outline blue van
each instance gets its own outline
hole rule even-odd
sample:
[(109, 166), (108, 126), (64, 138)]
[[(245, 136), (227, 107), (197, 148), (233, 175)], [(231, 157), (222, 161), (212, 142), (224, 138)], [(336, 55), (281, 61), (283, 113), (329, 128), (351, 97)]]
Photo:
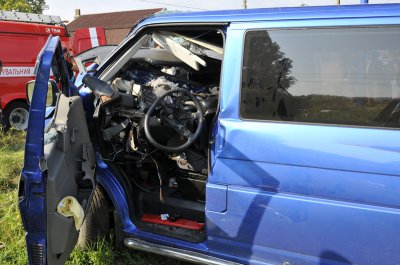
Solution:
[[(117, 241), (129, 248), (151, 252), (197, 263), (212, 264), (400, 264), (400, 258), (400, 63), (400, 5), (392, 4), (240, 10), (159, 15), (142, 20), (126, 38), (95, 70), (84, 76), (80, 89), (70, 84), (58, 37), (50, 37), (38, 58), (36, 82), (27, 85), (31, 106), (26, 142), (25, 159), (19, 190), (19, 205), (25, 229), (29, 264), (63, 264), (78, 241), (83, 245), (115, 229)], [(46, 106), (55, 106), (53, 113), (46, 113)], [(49, 83), (50, 69), (56, 78)]]

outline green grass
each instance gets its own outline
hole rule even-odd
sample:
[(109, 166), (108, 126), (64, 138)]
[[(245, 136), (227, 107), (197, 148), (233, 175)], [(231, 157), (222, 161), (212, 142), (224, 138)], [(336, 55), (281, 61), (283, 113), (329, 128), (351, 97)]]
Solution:
[[(24, 151), (23, 153), (25, 132), (11, 131), (6, 133), (0, 132), (0, 265), (13, 264), (27, 264), (27, 257), (25, 245), (25, 233), (23, 229), (19, 213), (17, 199), (18, 176), (22, 167)], [(85, 249), (76, 248), (67, 262), (68, 265), (79, 265), (116, 264), (149, 265), (153, 264), (168, 265), (182, 265), (186, 263), (151, 254), (140, 252), (132, 252), (127, 250), (117, 251), (112, 246), (111, 240), (104, 240), (93, 244)]]
[(17, 196), (18, 175), (22, 167), (23, 160), (24, 132), (19, 132), (11, 131), (6, 134), (0, 132), (0, 264), (27, 264), (27, 258), (25, 244), (24, 233), (18, 209)]

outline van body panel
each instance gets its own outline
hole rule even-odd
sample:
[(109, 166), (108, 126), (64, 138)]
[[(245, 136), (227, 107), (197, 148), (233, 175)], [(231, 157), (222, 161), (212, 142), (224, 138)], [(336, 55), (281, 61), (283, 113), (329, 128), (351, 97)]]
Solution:
[[(272, 19), (265, 21), (231, 23), (228, 30), (221, 87), (222, 93), (216, 140), (213, 146), (213, 166), (208, 183), (228, 186), (226, 211), (222, 213), (206, 210), (208, 235), (210, 252), (221, 254), (246, 264), (281, 264), (285, 262), (303, 264), (388, 264), (394, 260), (400, 260), (396, 250), (400, 242), (392, 236), (400, 233), (399, 224), (400, 158), (400, 147), (396, 140), (400, 135), (397, 129), (386, 128), (277, 121), (251, 120), (240, 117), (239, 109), (243, 52), (238, 55), (238, 51), (243, 51), (244, 37), (247, 31), (258, 29), (266, 30), (291, 29), (358, 27), (384, 27), (400, 24), (400, 17), (368, 17), (357, 14), (348, 18), (336, 18), (329, 17), (325, 19), (314, 17), (296, 20)], [(220, 203), (211, 198), (207, 198), (206, 204), (211, 205)]]
[[(302, 255), (315, 258), (309, 260), (302, 258), (300, 264), (326, 264), (347, 261), (343, 264), (388, 264), (392, 260), (399, 260), (399, 254), (396, 250), (399, 246), (399, 242), (396, 237), (390, 236), (398, 233), (399, 209), (380, 207), (314, 198), (307, 196), (300, 196), (277, 192), (279, 193), (235, 186), (229, 186), (228, 195), (228, 210), (224, 213), (208, 212), (208, 230), (213, 239), (209, 239), (209, 247), (211, 252), (223, 253), (239, 259), (246, 264), (255, 264), (272, 260), (272, 264), (281, 264), (285, 262), (297, 262), (298, 255)], [(278, 258), (274, 257), (277, 251), (281, 251)]]

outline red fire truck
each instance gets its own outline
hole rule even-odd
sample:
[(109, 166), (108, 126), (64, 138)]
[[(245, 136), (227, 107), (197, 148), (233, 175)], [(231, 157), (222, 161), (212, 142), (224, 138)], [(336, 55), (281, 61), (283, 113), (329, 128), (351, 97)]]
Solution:
[[(79, 49), (73, 49), (69, 35), (65, 26), (62, 22), (59, 16), (53, 16), (5, 11), (0, 11), (0, 60), (3, 66), (0, 70), (0, 97), (3, 120), (3, 126), (7, 129), (14, 126), (17, 129), (24, 130), (27, 126), (29, 111), (29, 106), (26, 101), (26, 97), (25, 88), (27, 83), (35, 77), (34, 71), (36, 60), (38, 54), (46, 42), (49, 35), (60, 36), (63, 46), (68, 48), (68, 50), (77, 50), (82, 51), (82, 47), (90, 48), (94, 45), (80, 45)], [(104, 31), (98, 30), (94, 41), (89, 29), (82, 29), (83, 32), (88, 32), (87, 36), (81, 35), (82, 41), (74, 40), (78, 43), (87, 42), (102, 45), (106, 44)]]

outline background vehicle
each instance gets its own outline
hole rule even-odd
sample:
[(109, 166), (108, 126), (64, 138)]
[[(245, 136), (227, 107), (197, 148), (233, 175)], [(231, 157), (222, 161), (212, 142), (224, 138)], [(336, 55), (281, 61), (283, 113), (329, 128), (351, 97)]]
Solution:
[(0, 55), (0, 59), (3, 64), (3, 70), (0, 74), (0, 91), (1, 105), (3, 112), (3, 123), (6, 128), (12, 126), (21, 130), (26, 129), (28, 121), (29, 107), (26, 101), (25, 85), (35, 77), (34, 69), (37, 55), (45, 44), (49, 35), (60, 36), (63, 46), (70, 48), (69, 41), (69, 36), (64, 26), (60, 25), (62, 23), (60, 18), (56, 16), (48, 16), (15, 12), (1, 11), (0, 22), (0, 40), (1, 44)]
[(72, 49), (73, 47), (73, 54), (76, 55), (95, 47), (107, 45), (105, 30), (103, 27), (94, 27), (90, 28), (81, 28), (76, 30), (74, 35)]
[[(37, 99), (46, 97), (47, 87), (36, 83), (33, 105), (35, 116), (30, 117), (24, 167), (21, 175), (20, 208), (27, 235), (27, 244), (30, 262), (60, 264), (65, 261), (77, 240), (79, 227), (86, 241), (102, 235), (114, 222), (118, 237), (128, 247), (206, 264), (389, 264), (400, 259), (398, 235), (399, 231), (400, 147), (396, 141), (399, 137), (398, 66), (400, 55), (397, 45), (400, 40), (400, 5), (374, 5), (367, 6), (313, 7), (207, 12), (161, 15), (143, 20), (98, 69), (94, 76), (85, 76), (81, 90), (67, 86), (61, 58), (54, 67), (63, 86), (52, 124), (43, 130), (45, 108)], [(58, 55), (60, 48), (58, 38), (51, 38), (44, 49), (38, 76), (46, 85), (54, 52)], [(75, 205), (75, 220), (67, 215), (66, 205)], [(95, 204), (87, 203), (92, 189)], [(87, 219), (80, 227), (83, 216), (84, 211)]]
[[(49, 35), (60, 37), (63, 46), (70, 50), (73, 48), (70, 38), (65, 26), (62, 23), (60, 17), (16, 12), (6, 11), (0, 11), (0, 59), (3, 64), (3, 70), (0, 74), (0, 91), (1, 107), (3, 111), (3, 127), (8, 128), (11, 126), (21, 130), (26, 129), (28, 121), (29, 107), (26, 101), (25, 87), (28, 82), (33, 79), (35, 75), (34, 71), (37, 55), (43, 47), (46, 42)], [(89, 30), (81, 29), (75, 40), (79, 47), (75, 50), (83, 51), (83, 48), (91, 48), (88, 41)], [(104, 32), (101, 34), (101, 28), (93, 30), (100, 32), (96, 35), (97, 44), (101, 45), (106, 42)]]

